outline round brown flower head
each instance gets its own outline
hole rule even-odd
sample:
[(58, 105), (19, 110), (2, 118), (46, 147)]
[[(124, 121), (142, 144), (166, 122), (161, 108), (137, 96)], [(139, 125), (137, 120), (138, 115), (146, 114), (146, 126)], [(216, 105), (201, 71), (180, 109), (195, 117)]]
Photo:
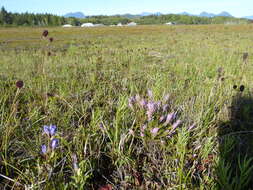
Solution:
[(43, 37), (47, 37), (49, 33), (48, 30), (44, 30), (42, 34)]
[(245, 86), (243, 85), (240, 86), (240, 91), (243, 92), (245, 88)]
[(52, 37), (50, 37), (49, 40), (51, 42), (53, 42), (54, 38)]
[(48, 52), (47, 55), (50, 56), (52, 55), (51, 52)]
[(16, 83), (16, 87), (20, 89), (21, 88), (24, 86), (24, 82), (22, 80), (18, 80)]
[(234, 84), (233, 89), (237, 89), (237, 85), (235, 85)]

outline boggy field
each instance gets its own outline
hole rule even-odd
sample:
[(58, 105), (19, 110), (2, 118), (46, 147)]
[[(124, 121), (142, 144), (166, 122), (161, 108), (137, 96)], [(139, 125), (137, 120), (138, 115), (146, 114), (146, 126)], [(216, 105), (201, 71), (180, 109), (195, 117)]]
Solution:
[(207, 26), (147, 26), (125, 27), (83, 28), (0, 28), (0, 189), (98, 189), (102, 190), (123, 189), (173, 189), (205, 189), (240, 190), (253, 189), (253, 137), (253, 65), (253, 25), (211, 25)]

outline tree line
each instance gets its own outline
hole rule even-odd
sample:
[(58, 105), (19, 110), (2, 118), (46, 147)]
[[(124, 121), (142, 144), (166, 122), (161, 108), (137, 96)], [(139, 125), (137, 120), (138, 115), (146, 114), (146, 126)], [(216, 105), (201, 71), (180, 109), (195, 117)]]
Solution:
[(177, 24), (228, 24), (226, 23), (236, 24), (249, 23), (250, 21), (246, 19), (242, 19), (231, 17), (215, 17), (211, 18), (194, 16), (172, 14), (164, 15), (156, 16), (158, 15), (153, 15), (136, 18), (129, 18), (123, 17), (119, 15), (113, 16), (90, 16), (83, 19), (71, 18), (67, 18), (51, 14), (18, 13), (13, 13), (9, 12), (2, 6), (0, 13), (0, 26), (60, 26), (64, 24), (70, 24), (74, 26), (79, 26), (83, 23), (90, 22), (95, 24), (114, 25), (119, 23), (126, 24), (133, 21), (140, 25), (159, 24), (164, 24), (168, 22), (173, 22)]

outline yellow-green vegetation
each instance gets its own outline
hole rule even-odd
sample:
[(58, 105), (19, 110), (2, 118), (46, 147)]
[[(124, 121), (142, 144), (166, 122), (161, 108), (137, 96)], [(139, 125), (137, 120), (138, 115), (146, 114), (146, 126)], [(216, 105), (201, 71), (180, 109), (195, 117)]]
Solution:
[[(253, 103), (252, 91), (253, 71), (253, 25), (204, 25), (202, 26), (152, 26), (85, 28), (0, 28), (0, 168), (0, 189), (106, 189), (207, 189), (244, 190), (253, 187), (252, 149)], [(49, 34), (42, 37), (43, 30), (48, 30)]]

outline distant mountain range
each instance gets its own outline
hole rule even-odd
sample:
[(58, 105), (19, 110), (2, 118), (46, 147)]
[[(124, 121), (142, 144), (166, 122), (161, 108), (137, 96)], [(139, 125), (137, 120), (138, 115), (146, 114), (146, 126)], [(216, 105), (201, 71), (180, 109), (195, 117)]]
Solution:
[[(201, 12), (201, 13), (197, 15), (186, 12), (177, 13), (180, 15), (197, 16), (202, 17), (206, 17), (210, 18), (218, 16), (230, 17), (234, 17), (231, 14), (225, 11), (222, 12), (218, 14), (211, 13), (205, 12)], [(119, 14), (114, 16), (120, 16), (131, 19), (134, 18), (136, 18), (146, 16), (154, 15), (159, 16), (164, 14), (160, 12), (150, 13), (152, 12), (143, 12), (139, 14), (128, 14), (130, 13), (124, 14)], [(63, 16), (66, 17), (85, 18), (86, 16), (81, 12), (75, 12), (71, 13), (68, 13)], [(246, 16), (242, 18), (251, 19), (253, 20), (253, 16)]]
[(245, 18), (253, 20), (253, 16), (245, 16), (247, 17), (243, 17)]
[(206, 12), (202, 12), (198, 15), (196, 15), (186, 12), (178, 13), (182, 15), (194, 16), (207, 17), (211, 18), (212, 17), (220, 16), (229, 17), (234, 17), (229, 13), (224, 11), (218, 14), (210, 13)]
[(68, 13), (64, 15), (64, 17), (69, 18), (69, 17), (80, 18), (85, 18), (86, 16), (81, 12), (74, 12), (72, 13)]

